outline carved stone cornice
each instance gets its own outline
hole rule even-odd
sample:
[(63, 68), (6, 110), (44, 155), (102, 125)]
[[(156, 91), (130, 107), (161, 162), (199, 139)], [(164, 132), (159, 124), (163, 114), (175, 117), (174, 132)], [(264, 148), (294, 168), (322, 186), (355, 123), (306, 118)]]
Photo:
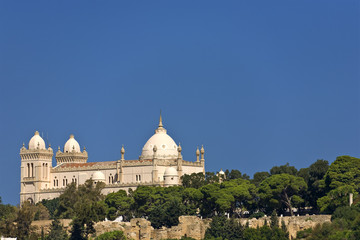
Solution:
[(24, 148), (20, 150), (20, 156), (22, 161), (31, 160), (43, 160), (41, 159), (47, 160), (52, 159), (53, 154), (53, 150), (37, 149), (32, 150), (34, 149), (29, 150)]
[(58, 151), (55, 158), (56, 158), (57, 164), (58, 165), (62, 163), (86, 163), (88, 158), (88, 153), (85, 151), (78, 153), (77, 152), (65, 153)]

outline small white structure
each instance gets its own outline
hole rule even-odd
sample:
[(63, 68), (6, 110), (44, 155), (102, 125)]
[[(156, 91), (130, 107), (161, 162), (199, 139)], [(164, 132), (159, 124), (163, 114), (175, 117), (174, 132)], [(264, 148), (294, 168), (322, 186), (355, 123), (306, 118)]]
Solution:
[(205, 151), (203, 147), (196, 150), (196, 161), (187, 161), (183, 159), (181, 152), (182, 150), (180, 145), (176, 145), (175, 141), (168, 135), (166, 130), (163, 125), (161, 115), (160, 116), (159, 124), (153, 136), (151, 136), (142, 149), (139, 159), (133, 160), (125, 160), (125, 150), (123, 146), (120, 151), (122, 157), (116, 161), (88, 162), (88, 153), (84, 147), (82, 152), (78, 142), (72, 134), (66, 142), (62, 152), (60, 146), (55, 154), (56, 166), (52, 168), (52, 162), (54, 153), (51, 147), (46, 148), (46, 144), (37, 131), (30, 140), (27, 148), (23, 145), (20, 150), (21, 164), (21, 180), (20, 203), (27, 201), (36, 203), (44, 199), (51, 199), (57, 197), (65, 190), (66, 186), (72, 183), (77, 185), (86, 183), (84, 182), (91, 178), (96, 182), (103, 182), (106, 184), (101, 193), (106, 194), (120, 190), (136, 189), (139, 185), (158, 186), (171, 186), (180, 184), (180, 177), (184, 174), (189, 174), (201, 172), (205, 173), (205, 162), (204, 155)]
[(99, 182), (105, 182), (105, 175), (100, 171), (96, 171), (92, 176), (92, 180), (93, 180), (95, 184)]
[(167, 167), (164, 173), (164, 186), (174, 186), (179, 184), (179, 178), (177, 170), (173, 167)]

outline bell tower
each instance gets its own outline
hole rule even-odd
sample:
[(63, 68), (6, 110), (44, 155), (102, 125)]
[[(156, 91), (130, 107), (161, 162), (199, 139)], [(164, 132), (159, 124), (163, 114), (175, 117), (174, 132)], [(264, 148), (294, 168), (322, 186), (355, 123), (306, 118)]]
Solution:
[(46, 148), (44, 140), (40, 136), (37, 130), (34, 135), (30, 140), (27, 149), (23, 143), (23, 147), (20, 149), (21, 165), (21, 180), (20, 203), (25, 201), (29, 201), (33, 203), (40, 201), (41, 189), (45, 189), (50, 188), (50, 170), (52, 167), (52, 163), (53, 151), (51, 147)]

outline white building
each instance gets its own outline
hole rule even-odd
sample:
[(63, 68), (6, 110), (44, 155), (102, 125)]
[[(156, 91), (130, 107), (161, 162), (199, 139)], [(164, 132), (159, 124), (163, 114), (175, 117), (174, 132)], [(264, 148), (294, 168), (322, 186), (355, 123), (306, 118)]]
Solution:
[(74, 135), (70, 135), (69, 140), (65, 143), (63, 151), (59, 148), (56, 154), (56, 166), (52, 167), (53, 150), (50, 146), (46, 148), (45, 142), (36, 130), (34, 137), (29, 140), (28, 149), (24, 146), (20, 149), (21, 165), (21, 182), (20, 203), (27, 201), (36, 203), (44, 199), (51, 199), (57, 197), (64, 191), (66, 186), (73, 182), (77, 185), (82, 184), (88, 179), (92, 178), (96, 182), (103, 181), (106, 185), (103, 191), (104, 195), (122, 189), (128, 191), (129, 188), (136, 189), (137, 186), (142, 185), (171, 186), (180, 184), (180, 177), (184, 174), (188, 174), (201, 172), (205, 173), (204, 147), (196, 151), (197, 158), (195, 162), (183, 160), (181, 153), (181, 145), (177, 146), (173, 139), (168, 135), (166, 130), (163, 126), (161, 116), (160, 117), (159, 125), (154, 134), (145, 144), (142, 150), (141, 156), (136, 160), (125, 160), (124, 156), (125, 152), (124, 147), (121, 148), (121, 159), (115, 161), (95, 162), (87, 162), (88, 154), (85, 149), (81, 150), (79, 143), (75, 140)]

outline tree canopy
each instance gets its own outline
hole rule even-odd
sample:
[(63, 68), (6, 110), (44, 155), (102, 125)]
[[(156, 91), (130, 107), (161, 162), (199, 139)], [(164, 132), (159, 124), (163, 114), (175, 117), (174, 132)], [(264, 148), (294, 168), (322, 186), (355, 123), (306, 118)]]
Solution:
[(306, 190), (307, 186), (303, 178), (284, 173), (280, 174), (273, 175), (266, 179), (260, 184), (259, 189), (259, 196), (261, 200), (261, 204), (268, 213), (275, 209), (281, 209), (283, 212), (287, 207), (289, 210), (291, 215), (293, 215), (292, 207), (297, 207), (304, 201), (301, 196), (301, 192)]

